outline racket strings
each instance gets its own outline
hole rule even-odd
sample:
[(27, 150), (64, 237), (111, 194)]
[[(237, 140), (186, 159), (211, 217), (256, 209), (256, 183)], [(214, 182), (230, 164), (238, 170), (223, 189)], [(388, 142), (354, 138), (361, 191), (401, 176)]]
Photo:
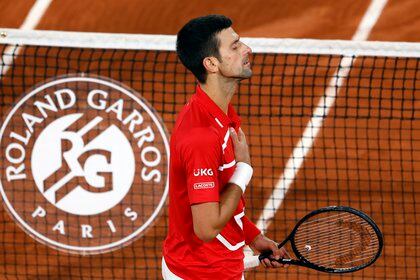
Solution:
[[(348, 242), (348, 239), (343, 239), (346, 233), (356, 238), (361, 236), (362, 244), (367, 245), (371, 242), (372, 238), (372, 233), (374, 236), (375, 232), (372, 230), (371, 232), (367, 230), (369, 225), (370, 224), (359, 225), (360, 228), (353, 226), (345, 232), (341, 227), (345, 224), (325, 224), (323, 225), (307, 226), (299, 228), (300, 234), (295, 235), (295, 241), (299, 242), (303, 239), (314, 238), (311, 234), (315, 234), (317, 240), (322, 240), (328, 237), (328, 243), (332, 243), (336, 241)], [(344, 223), (354, 223), (361, 220), (353, 218), (352, 220), (348, 220)], [(336, 229), (340, 229), (340, 234), (333, 234), (334, 230), (338, 230)], [(357, 234), (354, 236), (356, 230)]]
[[(318, 228), (315, 227), (306, 229), (302, 229), (303, 232), (296, 236), (294, 240), (299, 241), (302, 239), (308, 239), (315, 231), (317, 240), (323, 240), (324, 238), (328, 238), (330, 244), (333, 241), (337, 241), (348, 242), (348, 239), (343, 239), (346, 233), (351, 236), (348, 238), (354, 238), (355, 242), (357, 237), (361, 240), (356, 242), (362, 242), (362, 244), (367, 246), (372, 240), (372, 233), (374, 236), (375, 232), (374, 231), (370, 232), (364, 228), (357, 233), (350, 229), (345, 232), (342, 229), (339, 234), (335, 234), (330, 230), (334, 230), (331, 225), (325, 228), (320, 227)], [(364, 225), (367, 226), (368, 224)]]
[[(301, 237), (307, 237), (313, 235), (320, 237), (327, 236), (331, 236), (333, 230), (338, 230), (342, 235), (348, 228), (347, 233), (352, 233), (356, 232), (365, 238), (370, 237), (370, 232), (366, 229), (370, 228), (370, 225), (362, 219), (357, 216), (352, 215), (354, 217), (348, 218), (343, 216), (339, 216), (334, 220), (330, 218), (329, 220), (323, 219), (319, 221), (313, 221), (310, 223), (303, 223), (299, 228), (300, 235), (296, 235), (295, 239), (299, 239)], [(318, 222), (315, 225), (314, 222)], [(375, 232), (372, 230), (373, 234)]]
[[(315, 242), (314, 249), (317, 251), (312, 251), (312, 254), (306, 254), (306, 257), (311, 257), (312, 261), (316, 261), (324, 265), (334, 265), (342, 266), (349, 263), (359, 255), (363, 253), (363, 255), (369, 254), (369, 251), (366, 251), (367, 246), (369, 245), (370, 241), (366, 242), (367, 238), (360, 238), (357, 240), (353, 237), (344, 236), (342, 232), (341, 234), (335, 236), (330, 234), (329, 240), (324, 240), (318, 236), (319, 242)], [(370, 255), (369, 255), (365, 258), (370, 258)], [(374, 249), (372, 252), (376, 252)], [(316, 254), (313, 252), (317, 252)]]
[[(319, 233), (330, 236), (329, 235), (332, 233), (328, 230), (334, 229), (331, 227), (340, 227), (344, 225), (344, 222), (342, 222), (338, 221), (338, 224), (325, 223), (321, 224), (322, 223), (307, 225), (306, 223), (300, 227), (299, 226), (299, 231), (305, 231), (309, 233), (312, 233), (316, 231), (318, 232), (317, 234), (319, 237)], [(354, 218), (346, 221), (347, 224), (351, 223), (355, 223), (360, 221), (360, 218)], [(369, 232), (364, 229), (366, 228), (359, 228), (358, 230), (364, 232), (361, 234), (365, 235), (366, 233), (366, 235), (370, 234)], [(368, 222), (367, 224), (365, 221), (364, 226), (368, 226)], [(353, 229), (357, 229), (354, 227), (353, 225)], [(298, 236), (302, 237), (302, 234)]]
[(372, 260), (375, 256), (379, 248), (379, 243), (375, 230), (363, 218), (348, 212), (327, 212), (315, 216), (301, 224), (295, 234), (294, 242), (298, 251), (304, 258), (313, 263), (320, 266), (335, 268), (346, 268), (364, 264)]

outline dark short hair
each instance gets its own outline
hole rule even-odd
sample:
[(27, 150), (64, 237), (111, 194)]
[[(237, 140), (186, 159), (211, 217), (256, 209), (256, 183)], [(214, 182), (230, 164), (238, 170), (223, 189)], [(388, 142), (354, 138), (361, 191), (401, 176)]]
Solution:
[(192, 72), (200, 83), (206, 83), (207, 73), (203, 65), (204, 58), (211, 56), (217, 57), (220, 60), (219, 45), (219, 41), (217, 37), (218, 33), (232, 25), (232, 21), (228, 17), (221, 15), (206, 15), (208, 16), (199, 17), (191, 20), (181, 28), (177, 35), (176, 50), (179, 57), (184, 66)]

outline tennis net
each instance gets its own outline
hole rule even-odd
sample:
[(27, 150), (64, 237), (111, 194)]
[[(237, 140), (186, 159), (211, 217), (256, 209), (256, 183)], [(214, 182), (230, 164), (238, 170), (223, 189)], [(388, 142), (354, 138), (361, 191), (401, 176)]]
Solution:
[[(1, 110), (0, 157), (2, 207), (0, 217), (0, 275), (7, 279), (160, 279), (161, 246), (167, 231), (167, 196), (168, 140), (177, 114), (195, 90), (195, 79), (179, 62), (174, 51), (174, 36), (81, 33), (3, 29), (0, 34), (0, 106)], [(246, 193), (247, 215), (272, 239), (282, 241), (299, 219), (312, 210), (329, 205), (346, 205), (363, 211), (375, 220), (384, 234), (384, 253), (373, 266), (359, 272), (333, 277), (341, 279), (420, 279), (419, 201), (420, 163), (420, 58), (420, 44), (408, 43), (364, 42), (243, 38), (253, 50), (253, 78), (242, 82), (232, 101), (241, 118), (251, 151), (254, 173), (251, 185)], [(262, 267), (245, 275), (247, 279), (332, 279), (329, 275), (296, 267), (265, 271)]]

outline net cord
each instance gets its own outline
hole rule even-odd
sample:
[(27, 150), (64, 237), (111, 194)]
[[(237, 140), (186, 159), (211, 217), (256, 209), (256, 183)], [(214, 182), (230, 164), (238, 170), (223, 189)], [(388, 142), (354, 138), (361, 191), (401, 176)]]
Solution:
[[(123, 34), (107, 33), (32, 30), (9, 29), (5, 28), (0, 30), (0, 44), (49, 46), (79, 48), (118, 49), (131, 49), (152, 50), (175, 51), (176, 36), (172, 35)], [(420, 57), (420, 43), (400, 42), (359, 41), (337, 40), (297, 39), (263, 38), (252, 38), (246, 37), (241, 40), (251, 47), (254, 53), (277, 53), (300, 54), (328, 54), (348, 56), (414, 57)]]

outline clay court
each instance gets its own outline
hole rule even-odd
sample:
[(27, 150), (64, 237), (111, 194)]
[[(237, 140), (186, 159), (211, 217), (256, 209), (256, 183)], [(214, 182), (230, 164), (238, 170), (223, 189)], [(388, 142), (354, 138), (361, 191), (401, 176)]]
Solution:
[[(331, 109), (304, 160), (268, 226), (266, 236), (279, 241), (285, 237), (297, 220), (311, 210), (330, 205), (347, 205), (364, 211), (376, 221), (384, 234), (384, 253), (373, 266), (359, 272), (336, 276), (295, 267), (265, 271), (262, 267), (246, 273), (246, 279), (420, 279), (419, 237), (420, 165), (420, 87), (419, 58), (388, 58), (367, 57), (354, 59)], [(221, 3), (206, 1), (163, 1), (127, 0), (83, 1), (56, 0), (51, 3), (34, 28), (41, 30), (174, 35), (187, 20), (200, 15), (218, 13), (232, 17), (236, 31), (243, 37), (297, 38), (338, 40), (352, 40), (371, 1), (354, 0), (330, 1), (240, 0)], [(248, 216), (256, 223), (280, 179), (318, 104), (340, 64), (342, 56), (323, 56), (280, 54), (254, 54), (254, 76), (241, 84), (239, 94), (232, 100), (239, 114), (250, 145), (255, 175), (246, 196)], [(2, 123), (13, 105), (31, 88), (50, 77), (73, 73), (91, 73), (112, 78), (139, 92), (160, 115), (170, 134), (177, 114), (194, 91), (194, 80), (178, 62), (174, 52), (89, 50), (32, 47), (25, 47), (6, 74), (1, 76), (0, 111)], [(57, 251), (34, 240), (18, 226), (3, 206), (0, 217), (0, 279), (160, 279), (161, 245), (167, 230), (167, 210), (165, 206), (144, 235), (124, 248), (103, 254), (83, 256)], [(413, 0), (389, 0), (366, 36), (368, 41), (418, 42), (420, 38), (420, 2)], [(20, 28), (34, 4), (34, 0), (0, 1), (0, 28)], [(26, 184), (18, 187), (27, 189), (32, 187)], [(149, 199), (142, 194), (137, 195), (142, 199)], [(0, 45), (2, 54), (7, 47)]]

